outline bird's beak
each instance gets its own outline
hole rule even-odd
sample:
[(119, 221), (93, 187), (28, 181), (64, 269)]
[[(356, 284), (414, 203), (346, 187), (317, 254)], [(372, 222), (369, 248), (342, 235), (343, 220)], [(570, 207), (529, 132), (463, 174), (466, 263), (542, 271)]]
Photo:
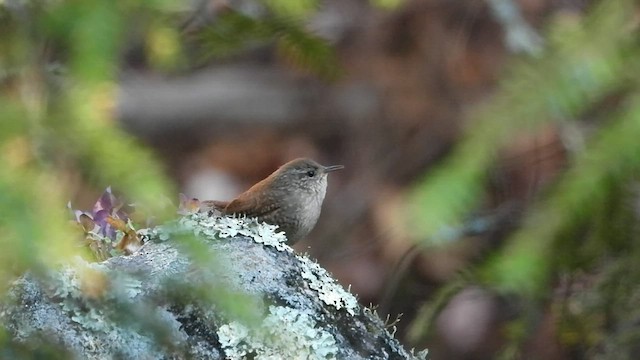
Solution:
[(338, 170), (344, 169), (344, 166), (342, 165), (331, 165), (333, 166), (328, 166), (324, 167), (323, 171), (326, 173), (332, 172)]

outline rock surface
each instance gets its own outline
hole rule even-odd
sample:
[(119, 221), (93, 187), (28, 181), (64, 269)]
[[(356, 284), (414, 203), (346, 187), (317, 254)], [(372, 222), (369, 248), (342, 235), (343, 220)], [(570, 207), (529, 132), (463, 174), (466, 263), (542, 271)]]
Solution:
[(88, 263), (81, 260), (58, 271), (39, 276), (27, 275), (16, 281), (0, 311), (0, 319), (15, 342), (34, 347), (47, 345), (57, 349), (65, 349), (71, 357), (82, 359), (122, 358), (129, 359), (177, 359), (188, 358), (209, 359), (278, 358), (301, 359), (414, 359), (386, 329), (382, 321), (370, 310), (359, 305), (353, 295), (346, 291), (318, 265), (307, 257), (296, 254), (283, 243), (284, 236), (274, 232), (275, 227), (247, 219), (208, 217), (202, 214), (192, 214), (173, 224), (144, 231), (149, 240), (134, 255), (113, 257), (101, 263)]

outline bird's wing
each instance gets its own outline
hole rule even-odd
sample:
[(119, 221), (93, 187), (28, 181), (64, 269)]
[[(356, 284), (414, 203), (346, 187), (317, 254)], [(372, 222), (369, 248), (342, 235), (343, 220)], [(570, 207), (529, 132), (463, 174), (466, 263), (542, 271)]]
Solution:
[(260, 201), (258, 196), (244, 196), (242, 195), (230, 202), (224, 209), (224, 213), (229, 214), (243, 214), (252, 217), (261, 217), (277, 211), (280, 207), (278, 203), (270, 201)]

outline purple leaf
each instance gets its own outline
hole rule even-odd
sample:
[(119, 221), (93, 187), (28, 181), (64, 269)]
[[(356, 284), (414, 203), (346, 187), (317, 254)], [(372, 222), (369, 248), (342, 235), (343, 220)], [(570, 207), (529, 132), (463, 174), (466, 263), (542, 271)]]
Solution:
[(103, 193), (95, 204), (93, 208), (93, 212), (96, 213), (102, 210), (107, 210), (105, 211), (111, 212), (111, 211), (113, 207), (114, 197), (111, 190), (111, 189), (110, 185)]

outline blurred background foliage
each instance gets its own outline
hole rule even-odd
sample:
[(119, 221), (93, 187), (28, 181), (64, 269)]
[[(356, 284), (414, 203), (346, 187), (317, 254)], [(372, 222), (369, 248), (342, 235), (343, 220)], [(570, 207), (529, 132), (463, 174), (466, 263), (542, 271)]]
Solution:
[[(113, 111), (118, 55), (124, 34), (122, 24), (138, 5), (134, 3), (85, 2), (81, 3), (35, 1), (31, 2), (8, 2), (1, 5), (0, 57), (2, 98), (2, 155), (3, 210), (2, 239), (8, 261), (4, 262), (2, 272), (13, 268), (12, 263), (20, 269), (57, 261), (75, 253), (70, 247), (74, 236), (68, 223), (69, 216), (61, 205), (73, 197), (78, 184), (85, 181), (99, 189), (112, 183), (132, 198), (159, 211), (161, 198), (171, 193), (169, 182), (150, 153), (114, 125)], [(153, 9), (155, 5), (149, 4), (145, 8)], [(23, 247), (30, 251), (18, 251)]]
[[(64, 206), (72, 198), (75, 208), (84, 208), (91, 219), (82, 223), (88, 233), (97, 223), (95, 211), (106, 209), (111, 216), (124, 221), (118, 230), (125, 232), (129, 215), (118, 212), (125, 205), (108, 191), (98, 202), (92, 214), (91, 207), (100, 191), (110, 185), (157, 223), (172, 217), (175, 208), (166, 205), (177, 200), (177, 192), (157, 156), (117, 125), (117, 105), (118, 79), (122, 74), (121, 63), (128, 48), (142, 43), (152, 67), (167, 73), (178, 73), (203, 62), (202, 56), (225, 57), (254, 44), (276, 41), (292, 64), (328, 75), (336, 68), (329, 45), (302, 29), (301, 20), (316, 5), (315, 1), (265, 1), (254, 16), (243, 15), (230, 9), (213, 26), (192, 21), (198, 12), (187, 5), (168, 1), (10, 1), (0, 1), (0, 168), (0, 243), (3, 248), (0, 255), (0, 291), (4, 292), (11, 281), (28, 270), (37, 273), (52, 266), (71, 262), (74, 256), (94, 252), (84, 257), (102, 260), (114, 254), (110, 247), (98, 245), (82, 249), (82, 229), (71, 223), (74, 218)], [(217, 291), (204, 292), (200, 289), (183, 289), (181, 296), (189, 294), (227, 310), (233, 318), (254, 319), (246, 294), (235, 294), (216, 285)], [(2, 357), (36, 358), (40, 356), (65, 356), (61, 349), (44, 347), (47, 342), (19, 345), (2, 333)], [(192, 239), (182, 239), (184, 250), (194, 256), (194, 261), (203, 269), (216, 265), (200, 243)], [(195, 55), (184, 50), (190, 46), (205, 50)], [(146, 218), (135, 224), (137, 229), (144, 227)], [(40, 349), (41, 353), (30, 351), (29, 347)], [(107, 222), (101, 218), (102, 231)]]
[(60, 205), (75, 197), (82, 183), (96, 189), (105, 188), (110, 184), (155, 216), (167, 217), (166, 201), (177, 194), (154, 155), (116, 125), (117, 84), (123, 52), (136, 41), (144, 43), (151, 63), (161, 71), (176, 72), (197, 64), (200, 59), (187, 59), (181, 37), (188, 38), (187, 44), (199, 46), (207, 56), (228, 56), (255, 43), (277, 41), (284, 54), (297, 64), (325, 74), (336, 68), (330, 47), (318, 38), (307, 33), (301, 26), (301, 21), (316, 5), (316, 1), (265, 1), (253, 17), (228, 9), (214, 26), (197, 24), (198, 10), (168, 1), (67, 2), (31, 1), (3, 1), (0, 5), (0, 84), (2, 91), (2, 167), (2, 225), (5, 266), (1, 268), (4, 285), (10, 272), (38, 266), (45, 259), (60, 259), (70, 253), (72, 235), (66, 225), (68, 216)]
[(563, 263), (562, 254), (554, 254), (553, 242), (572, 239), (583, 225), (602, 215), (597, 212), (611, 200), (611, 193), (629, 185), (636, 178), (640, 159), (635, 137), (639, 128), (633, 71), (637, 49), (633, 7), (631, 3), (611, 1), (598, 4), (586, 18), (579, 21), (561, 18), (551, 25), (547, 47), (543, 57), (520, 61), (513, 65), (491, 102), (470, 116), (478, 118), (465, 130), (466, 136), (444, 165), (427, 175), (425, 181), (418, 185), (412, 199), (415, 203), (410, 212), (416, 227), (428, 241), (439, 241), (452, 224), (461, 224), (465, 215), (479, 203), (486, 180), (498, 152), (518, 133), (535, 131), (550, 124), (569, 128), (605, 99), (616, 96), (617, 107), (591, 121), (597, 129), (593, 134), (578, 134), (581, 145), (571, 156), (569, 165), (560, 178), (528, 211), (521, 227), (510, 240), (502, 255), (492, 260), (486, 275), (488, 281), (506, 290), (517, 291), (530, 295), (541, 290), (557, 256)]
[[(37, 270), (66, 259), (78, 251), (64, 205), (69, 199), (86, 208), (108, 184), (161, 220), (170, 215), (165, 204), (180, 190), (202, 198), (226, 197), (261, 178), (292, 156), (312, 156), (323, 162), (345, 163), (349, 171), (332, 179), (323, 216), (312, 238), (312, 254), (368, 302), (379, 303), (381, 314), (407, 314), (398, 326), (407, 343), (434, 348), (434, 358), (482, 358), (532, 356), (547, 358), (629, 358), (640, 340), (635, 303), (638, 291), (638, 172), (640, 164), (640, 106), (638, 96), (638, 6), (631, 0), (556, 2), (541, 0), (468, 2), (410, 1), (195, 1), (189, 4), (159, 0), (133, 1), (4, 1), (0, 2), (0, 233), (1, 286), (27, 269)], [(219, 193), (198, 192), (200, 173), (215, 179), (205, 188), (223, 188)], [(207, 87), (183, 87), (180, 78), (188, 84), (207, 83)]]
[[(560, 280), (572, 282), (584, 281), (585, 272), (597, 278), (597, 285), (569, 301), (586, 317), (579, 320), (566, 307), (554, 314), (562, 322), (559, 340), (583, 349), (574, 352), (580, 358), (628, 358), (633, 356), (632, 348), (622, 349), (608, 343), (603, 328), (605, 322), (627, 322), (617, 317), (628, 309), (629, 302), (622, 300), (621, 309), (602, 298), (621, 300), (632, 296), (638, 286), (630, 286), (627, 293), (609, 294), (610, 285), (620, 291), (619, 278), (604, 267), (627, 268), (629, 276), (637, 276), (634, 265), (638, 238), (638, 213), (637, 182), (640, 169), (640, 110), (638, 102), (638, 81), (635, 70), (638, 47), (637, 4), (629, 1), (602, 1), (593, 5), (588, 14), (581, 18), (559, 14), (549, 22), (544, 50), (537, 57), (515, 60), (490, 102), (469, 115), (474, 120), (465, 130), (464, 138), (448, 158), (415, 187), (408, 214), (426, 247), (452, 240), (451, 234), (461, 234), (474, 210), (486, 203), (487, 185), (501, 150), (519, 134), (538, 131), (552, 125), (564, 133), (568, 153), (566, 166), (556, 179), (532, 199), (518, 218), (519, 225), (507, 237), (502, 247), (452, 284), (459, 290), (461, 282), (481, 284), (503, 296), (516, 296), (523, 307), (506, 332), (520, 346), (531, 333), (529, 314), (548, 300)], [(423, 337), (433, 324), (434, 310), (457, 294), (446, 286), (440, 298), (423, 308), (421, 320), (414, 322), (410, 333), (414, 340)], [(640, 340), (638, 329), (624, 330), (628, 347)], [(522, 354), (514, 346), (503, 349), (502, 356), (512, 358)], [(483, 225), (489, 230), (495, 223), (487, 222)], [(602, 317), (594, 323), (592, 316)], [(569, 298), (577, 295), (568, 290)], [(622, 334), (615, 334), (617, 343)]]

